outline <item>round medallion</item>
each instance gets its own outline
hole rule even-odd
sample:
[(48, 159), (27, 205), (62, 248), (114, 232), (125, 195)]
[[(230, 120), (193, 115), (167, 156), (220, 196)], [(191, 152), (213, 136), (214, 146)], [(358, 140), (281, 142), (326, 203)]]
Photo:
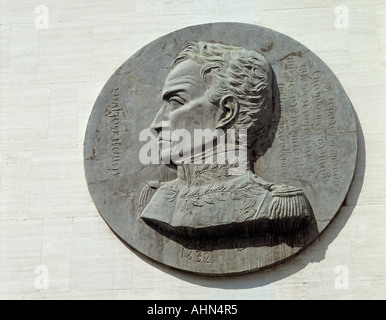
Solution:
[(86, 176), (90, 192), (98, 211), (117, 236), (132, 248), (162, 264), (185, 271), (206, 275), (228, 275), (250, 272), (277, 264), (297, 253), (318, 237), (338, 212), (347, 194), (355, 171), (357, 151), (357, 134), (353, 108), (336, 76), (315, 54), (298, 42), (280, 33), (254, 25), (231, 23), (216, 23), (190, 27), (168, 34), (147, 45), (126, 61), (107, 81), (92, 110), (85, 137), (84, 158)]

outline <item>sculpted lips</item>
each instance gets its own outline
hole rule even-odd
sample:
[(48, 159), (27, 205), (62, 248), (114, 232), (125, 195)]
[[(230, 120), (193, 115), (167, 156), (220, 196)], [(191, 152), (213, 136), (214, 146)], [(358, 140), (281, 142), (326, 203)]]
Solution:
[(169, 146), (171, 142), (170, 133), (170, 132), (168, 128), (163, 128), (163, 130), (159, 133), (158, 140), (158, 144), (161, 145), (165, 144), (165, 146), (168, 142)]
[(160, 140), (159, 139), (158, 144), (161, 149), (169, 149), (171, 145), (171, 141), (164, 140)]

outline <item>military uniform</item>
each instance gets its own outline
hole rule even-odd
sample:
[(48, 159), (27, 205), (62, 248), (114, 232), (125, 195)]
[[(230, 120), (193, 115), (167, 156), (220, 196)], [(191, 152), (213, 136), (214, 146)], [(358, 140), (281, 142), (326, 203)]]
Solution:
[[(220, 166), (206, 166), (198, 167), (187, 180), (179, 178), (175, 180), (158, 185), (155, 183), (145, 186), (141, 196), (142, 211), (140, 216), (147, 224), (163, 233), (171, 233), (176, 236), (189, 238), (200, 237), (218, 237), (234, 235), (249, 235), (270, 232), (282, 234), (296, 232), (306, 226), (311, 218), (311, 208), (303, 191), (295, 187), (271, 184), (258, 177), (249, 170), (241, 176), (232, 176), (227, 173), (228, 171)], [(154, 195), (150, 196), (153, 190)]]

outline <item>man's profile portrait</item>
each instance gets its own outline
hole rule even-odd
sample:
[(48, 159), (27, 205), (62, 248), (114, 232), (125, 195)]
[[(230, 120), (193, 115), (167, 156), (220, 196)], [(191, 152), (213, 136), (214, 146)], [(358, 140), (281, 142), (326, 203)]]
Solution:
[[(160, 109), (150, 127), (157, 133), (161, 148), (160, 157), (171, 159), (171, 164), (177, 171), (177, 177), (174, 181), (148, 182), (143, 189), (140, 198), (141, 211), (140, 218), (153, 228), (166, 235), (172, 234), (178, 237), (189, 238), (202, 237), (213, 238), (255, 234), (268, 232), (282, 234), (294, 233), (306, 227), (312, 217), (312, 210), (303, 190), (292, 186), (278, 185), (265, 181), (253, 172), (253, 162), (265, 153), (264, 143), (268, 137), (273, 114), (273, 71), (267, 59), (257, 51), (217, 43), (192, 42), (185, 44), (173, 62), (172, 68), (165, 81), (160, 100)], [(233, 138), (226, 134), (221, 142), (218, 136), (213, 136), (213, 140), (197, 143), (189, 152), (190, 160), (195, 159), (200, 161), (175, 161), (178, 157), (181, 149), (177, 147), (177, 142), (170, 139), (170, 132), (183, 129), (193, 137), (196, 129), (213, 131), (220, 130), (225, 133), (234, 132)], [(242, 171), (235, 175), (234, 167), (241, 166), (240, 160), (236, 163), (227, 150), (222, 147), (224, 143), (237, 151), (245, 150), (246, 160)], [(209, 158), (213, 161), (209, 163), (204, 160)]]
[[(130, 248), (164, 266), (204, 276), (230, 276), (264, 269), (282, 262), (303, 250), (323, 232), (344, 205), (357, 171), (363, 172), (363, 152), (360, 127), (350, 99), (335, 74), (310, 48), (284, 34), (261, 26), (233, 22), (196, 25), (174, 31), (150, 42), (125, 60), (104, 84), (91, 111), (85, 134), (83, 152), (85, 175), (92, 200), (104, 221), (121, 241)], [(359, 194), (360, 188), (355, 186), (354, 195)]]

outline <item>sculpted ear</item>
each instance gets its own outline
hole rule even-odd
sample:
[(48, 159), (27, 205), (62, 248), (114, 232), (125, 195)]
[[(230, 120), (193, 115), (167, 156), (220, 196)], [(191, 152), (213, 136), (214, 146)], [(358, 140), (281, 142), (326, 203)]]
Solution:
[(237, 118), (239, 110), (239, 104), (238, 100), (234, 96), (228, 95), (227, 95), (220, 100), (220, 108), (222, 111), (222, 115), (215, 129), (226, 128), (230, 127), (234, 120)]

